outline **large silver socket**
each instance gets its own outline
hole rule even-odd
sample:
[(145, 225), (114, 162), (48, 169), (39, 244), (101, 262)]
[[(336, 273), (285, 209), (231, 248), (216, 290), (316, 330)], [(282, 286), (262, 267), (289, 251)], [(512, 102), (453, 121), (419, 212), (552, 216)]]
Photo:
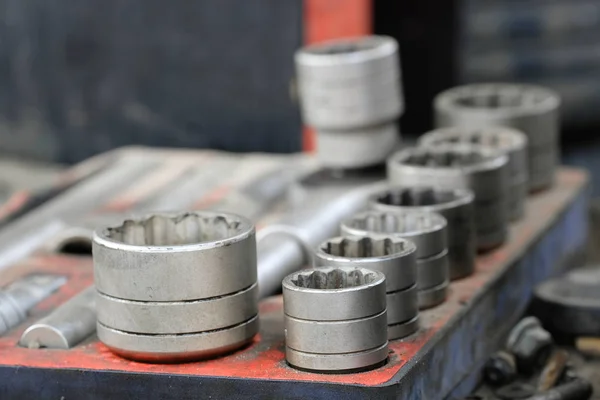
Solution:
[(507, 213), (511, 220), (522, 219), (527, 193), (516, 189), (528, 184), (528, 167), (527, 136), (516, 129), (490, 126), (491, 127), (455, 127), (439, 128), (428, 132), (421, 136), (419, 141), (420, 145), (433, 147), (447, 144), (458, 143), (472, 144), (486, 146), (504, 153), (508, 156), (509, 192), (508, 190)]
[(95, 284), (97, 291), (96, 305), (98, 318), (97, 328), (99, 339), (117, 354), (140, 361), (159, 362), (175, 362), (215, 356), (234, 350), (249, 342), (258, 331), (256, 268), (256, 245), (253, 225), (244, 218), (233, 214), (213, 212), (187, 212), (156, 214), (144, 218), (127, 220), (115, 227), (100, 229), (94, 233), (93, 251)]
[[(527, 134), (529, 147), (528, 154), (529, 186), (531, 190), (538, 190), (551, 185), (554, 179), (555, 170), (558, 164), (560, 125), (559, 116), (560, 98), (554, 91), (538, 86), (519, 84), (483, 84), (467, 85), (453, 88), (438, 94), (434, 101), (436, 127), (465, 126), (470, 128), (492, 126), (505, 126), (515, 128)], [(540, 154), (552, 154), (553, 161), (546, 169), (542, 169), (537, 166), (534, 160)]]
[[(324, 267), (300, 271), (286, 277), (282, 282), (284, 303), (284, 313), (286, 340), (286, 359), (293, 367), (319, 372), (349, 372), (359, 369), (366, 369), (379, 365), (387, 359), (387, 316), (385, 304), (385, 277), (382, 273), (362, 268), (340, 267)], [(364, 302), (366, 296), (372, 300)]]
[(399, 186), (391, 186), (372, 195), (369, 201), (370, 208), (380, 211), (392, 213), (405, 212), (437, 212), (447, 220), (447, 235), (450, 279), (458, 279), (472, 274), (475, 268), (476, 238), (474, 212), (474, 193), (468, 189), (447, 189), (430, 186), (417, 186), (413, 187)]
[(94, 281), (97, 291), (116, 298), (141, 301), (178, 301), (203, 299), (235, 293), (252, 286), (256, 281), (256, 247), (254, 226), (245, 218), (236, 215), (204, 211), (200, 212), (170, 213), (152, 215), (145, 218), (125, 220), (121, 225), (97, 230), (93, 238)]

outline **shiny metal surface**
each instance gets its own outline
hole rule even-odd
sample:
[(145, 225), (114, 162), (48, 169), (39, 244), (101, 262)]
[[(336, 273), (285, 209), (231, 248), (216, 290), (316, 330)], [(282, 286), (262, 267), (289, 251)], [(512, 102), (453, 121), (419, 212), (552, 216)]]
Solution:
[(325, 164), (330, 167), (341, 168), (358, 168), (377, 164), (383, 161), (397, 146), (399, 142), (399, 132), (396, 122), (392, 122), (371, 126), (349, 130), (339, 131), (320, 129), (316, 129), (316, 155), (321, 160), (326, 160)]
[(411, 241), (388, 235), (375, 234), (362, 237), (340, 237), (332, 238), (322, 243), (317, 249), (315, 255), (315, 266), (346, 267), (358, 267), (381, 272), (386, 276), (386, 288), (387, 316), (389, 325), (396, 324), (415, 318), (418, 314), (417, 297), (417, 289), (416, 246)]
[(449, 224), (448, 229), (450, 229), (450, 222), (467, 220), (472, 219), (474, 195), (470, 189), (445, 188), (425, 185), (414, 186), (410, 186), (391, 185), (373, 194), (369, 200), (369, 204), (372, 209), (388, 212), (417, 211), (422, 212), (433, 212), (441, 214), (446, 219)]
[(67, 301), (54, 310), (47, 316), (41, 319), (26, 329), (20, 339), (19, 344), (24, 347), (33, 348), (66, 349), (70, 349), (94, 333), (96, 329), (96, 309), (95, 305), (96, 295), (96, 291), (93, 285)]
[(418, 301), (419, 309), (422, 310), (432, 308), (443, 303), (446, 299), (449, 283), (448, 281), (447, 281), (439, 285), (431, 288), (420, 290), (418, 292)]
[(398, 60), (398, 44), (394, 38), (383, 36), (367, 36), (357, 38), (343, 39), (311, 45), (298, 50), (295, 57), (297, 76), (297, 84), (303, 121), (315, 129), (317, 140), (317, 156), (323, 166), (334, 168), (358, 168), (380, 164), (396, 147), (399, 142), (399, 137), (395, 121), (401, 114), (404, 108), (401, 87), (400, 67)]
[(66, 281), (65, 276), (46, 274), (33, 274), (18, 279), (7, 286), (0, 291), (0, 335), (5, 333), (25, 320), (30, 309), (59, 289)]
[(306, 47), (296, 52), (295, 57), (297, 72), (300, 79), (305, 79), (322, 85), (345, 86), (349, 83), (362, 79), (367, 75), (387, 73), (391, 71), (398, 71), (398, 62), (397, 58), (398, 45), (394, 39), (383, 36), (368, 36), (363, 38), (335, 40)]
[(351, 268), (319, 267), (319, 268), (300, 271), (287, 276), (283, 281), (283, 292), (284, 310), (287, 315), (304, 320), (327, 321), (353, 320), (379, 314), (386, 309), (386, 290), (385, 277), (382, 273), (361, 268)]
[[(134, 180), (156, 167), (157, 163), (149, 157), (132, 157), (127, 160), (118, 160), (100, 172), (92, 179), (82, 181), (74, 187), (49, 201), (41, 207), (35, 209), (6, 226), (0, 233), (0, 270), (1, 270), (20, 260), (38, 248), (66, 227), (66, 219), (73, 219), (82, 216), (95, 207), (99, 207), (118, 191), (122, 190)], [(107, 157), (95, 161), (110, 162)], [(90, 161), (90, 165), (94, 163)]]
[(116, 353), (135, 360), (168, 362), (173, 359), (190, 359), (218, 356), (246, 343), (258, 332), (256, 269), (256, 247), (254, 227), (247, 219), (234, 214), (204, 211), (177, 213), (159, 213), (137, 219), (129, 219), (114, 227), (96, 230), (94, 234), (93, 252), (95, 284), (97, 292), (98, 338)]
[(417, 259), (417, 285), (419, 290), (428, 289), (441, 284), (449, 279), (449, 271), (448, 252), (445, 248), (445, 250), (433, 256), (422, 259)]
[(342, 221), (340, 229), (343, 235), (361, 237), (380, 234), (385, 234), (400, 237), (412, 241), (417, 247), (415, 255), (417, 259), (430, 257), (444, 251), (447, 247), (447, 222), (440, 214), (427, 212), (409, 211), (396, 213), (373, 210), (358, 213)]
[[(295, 367), (313, 370), (322, 370), (315, 359), (315, 354), (328, 355), (339, 361), (341, 354), (350, 362), (345, 366), (337, 366), (331, 370), (342, 370), (366, 367), (374, 364), (370, 351), (387, 345), (387, 319), (385, 291), (385, 278), (382, 273), (363, 268), (343, 267), (319, 267), (312, 270), (306, 270), (295, 273), (285, 278), (283, 283), (284, 301), (284, 314), (286, 345), (286, 354), (290, 354), (289, 363)], [(361, 302), (365, 295), (369, 296), (373, 299)], [(302, 355), (314, 355), (305, 357), (295, 357), (298, 353)], [(377, 357), (377, 362), (383, 361), (386, 357)], [(322, 356), (316, 359), (323, 361)]]
[(528, 169), (527, 160), (528, 139), (524, 133), (518, 130), (506, 127), (498, 126), (474, 127), (452, 127), (438, 128), (424, 133), (419, 139), (420, 146), (436, 146), (455, 143), (461, 143), (479, 145), (489, 147), (504, 153), (508, 156), (508, 169), (510, 178), (527, 178)]
[(388, 326), (388, 336), (389, 340), (393, 340), (400, 339), (407, 337), (418, 331), (419, 327), (419, 317), (417, 316), (412, 319), (404, 322)]
[(529, 143), (529, 161), (530, 189), (537, 190), (551, 185), (553, 181), (558, 159), (556, 157), (547, 170), (536, 169), (532, 161), (537, 154), (550, 153), (558, 153), (560, 126), (559, 120), (560, 98), (556, 93), (546, 88), (531, 85), (515, 84), (473, 84), (453, 88), (438, 94), (434, 100), (435, 122), (438, 127), (454, 126), (481, 127), (492, 125), (512, 127), (523, 132), (527, 135)]
[(388, 358), (388, 342), (376, 348), (361, 352), (341, 354), (319, 354), (302, 352), (286, 347), (286, 359), (289, 364), (297, 368), (317, 372), (330, 372), (334, 371), (337, 373), (354, 373), (358, 370), (365, 370), (382, 364)]
[(475, 196), (470, 189), (445, 189), (437, 187), (427, 186), (406, 187), (402, 186), (391, 186), (374, 194), (370, 199), (370, 208), (385, 212), (404, 212), (408, 211), (431, 212), (437, 212), (447, 220), (447, 235), (450, 278), (454, 280), (470, 275), (475, 270), (476, 238), (473, 201)]
[[(351, 185), (337, 189), (330, 189), (320, 196), (303, 198), (303, 206), (301, 210), (288, 213), (284, 218), (277, 222), (278, 225), (292, 227), (307, 246), (313, 249), (326, 239), (339, 233), (339, 223), (345, 218), (362, 209), (366, 206), (368, 197), (376, 190), (380, 189), (383, 184), (378, 182), (355, 188)], [(258, 269), (259, 299), (281, 291), (281, 282), (285, 277), (293, 272), (310, 265), (310, 261), (305, 259), (304, 247), (298, 243), (297, 239), (286, 234), (278, 235), (273, 234), (266, 237), (258, 243)]]
[(119, 226), (97, 230), (94, 234), (93, 244), (94, 278), (96, 287), (99, 292), (121, 299), (145, 301), (178, 301), (203, 299), (238, 292), (256, 283), (256, 248), (254, 226), (246, 219), (237, 215), (204, 211), (174, 214), (158, 214), (135, 220), (126, 220)]
[(386, 291), (391, 292), (412, 287), (416, 282), (417, 277), (415, 259), (417, 249), (414, 243), (399, 237), (381, 234), (375, 234), (361, 237), (337, 237), (326, 240), (317, 247), (314, 257), (314, 266), (345, 267), (359, 267), (381, 272), (386, 276)]
[(190, 333), (222, 329), (250, 319), (258, 314), (257, 301), (257, 283), (248, 288), (236, 293), (209, 299), (175, 302), (145, 302), (117, 299), (98, 292), (97, 301), (98, 321), (104, 325), (115, 329), (130, 332), (153, 334), (175, 334)]
[(418, 314), (417, 286), (416, 284), (411, 287), (393, 292), (389, 292), (386, 294), (388, 325), (398, 324), (415, 318)]
[(387, 315), (385, 310), (377, 315), (357, 319), (342, 321), (320, 321), (297, 319), (285, 314), (286, 347), (305, 352), (323, 354), (349, 353), (363, 351), (378, 347), (387, 341)]
[[(480, 243), (479, 234), (494, 231), (501, 240), (496, 245), (500, 244), (507, 238), (501, 232), (507, 233), (508, 221), (507, 205), (510, 188), (509, 176), (507, 167), (508, 157), (491, 148), (469, 144), (459, 143), (441, 145), (437, 147), (417, 148), (406, 149), (397, 153), (388, 160), (388, 177), (392, 183), (405, 186), (431, 185), (446, 188), (470, 188), (474, 193), (475, 228), (478, 234), (477, 245), (478, 250), (489, 249), (487, 241)], [(490, 205), (494, 211), (490, 214)]]
[(496, 149), (506, 154), (508, 158), (509, 189), (507, 193), (506, 212), (511, 220), (517, 220), (522, 217), (522, 210), (528, 193), (517, 190), (511, 190), (518, 185), (528, 185), (528, 178), (529, 172), (528, 159), (527, 136), (523, 133), (517, 130), (505, 127), (491, 127), (453, 127), (439, 128), (428, 132), (420, 137), (419, 143), (424, 146), (436, 146), (451, 143), (463, 143), (481, 145)]
[(218, 356), (235, 350), (250, 342), (258, 331), (258, 315), (240, 324), (223, 329), (197, 333), (170, 335), (153, 335), (130, 333), (113, 329), (97, 322), (98, 338), (115, 353), (123, 357), (138, 361), (167, 363), (172, 362), (182, 362)]
[(508, 168), (508, 157), (496, 150), (482, 146), (460, 143), (458, 144), (447, 144), (434, 147), (425, 147), (407, 148), (396, 153), (387, 160), (387, 167), (388, 179), (393, 185), (408, 186), (420, 186), (427, 185), (453, 189), (471, 189), (475, 195), (475, 202), (506, 197), (509, 181)]

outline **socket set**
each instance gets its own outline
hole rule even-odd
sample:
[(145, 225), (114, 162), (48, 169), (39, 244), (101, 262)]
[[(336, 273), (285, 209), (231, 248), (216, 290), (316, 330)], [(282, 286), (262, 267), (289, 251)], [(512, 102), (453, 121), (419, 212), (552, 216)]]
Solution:
[[(197, 395), (198, 386), (215, 398), (270, 395), (275, 397), (382, 396), (393, 394), (408, 398), (447, 396), (481, 357), (486, 357), (494, 346), (494, 338), (477, 336), (474, 325), (495, 329), (505, 321), (520, 316), (525, 301), (502, 293), (526, 291), (539, 281), (567, 264), (551, 262), (573, 256), (584, 247), (586, 174), (576, 170), (560, 169), (554, 188), (528, 198), (524, 219), (510, 226), (511, 233), (506, 243), (495, 251), (478, 255), (472, 275), (452, 282), (441, 305), (416, 312), (414, 288), (419, 256), (439, 255), (439, 249), (432, 249), (431, 254), (413, 254), (409, 240), (385, 236), (385, 232), (371, 233), (365, 238), (335, 239), (342, 217), (327, 225), (307, 219), (307, 215), (333, 216), (318, 207), (326, 200), (344, 209), (346, 219), (367, 206), (372, 195), (386, 190), (377, 179), (344, 179), (322, 187), (312, 187), (303, 208), (290, 216), (286, 215), (287, 189), (319, 169), (312, 157), (303, 156), (231, 155), (219, 152), (130, 148), (103, 155), (113, 161), (110, 166), (11, 224), (12, 247), (0, 240), (0, 288), (8, 294), (14, 285), (36, 276), (51, 276), (58, 280), (42, 291), (42, 298), (24, 311), (24, 319), (0, 337), (0, 388), (3, 398), (51, 397), (61, 395), (124, 398), (130, 395), (189, 398)], [(278, 262), (294, 260), (310, 267), (309, 248), (318, 249), (325, 275), (296, 279), (295, 289), (312, 290), (316, 280), (326, 287), (330, 274), (335, 285), (361, 287), (377, 281), (369, 271), (356, 278), (355, 269), (378, 270), (377, 266), (366, 267), (372, 257), (386, 274), (384, 259), (404, 273), (380, 291), (378, 306), (360, 316), (383, 326), (388, 335), (346, 348), (314, 347), (308, 330), (288, 325), (298, 341), (285, 341), (285, 319), (316, 320), (327, 329), (323, 316), (300, 315), (283, 296), (257, 291), (255, 284), (277, 279), (266, 271)], [(97, 292), (89, 288), (95, 280), (92, 258), (82, 252), (69, 252), (68, 237), (81, 242), (83, 230), (91, 223), (112, 228), (94, 239), (94, 255), (102, 245), (117, 251), (127, 248), (128, 273), (136, 273), (135, 265), (154, 265), (139, 258), (149, 256), (129, 251), (138, 247), (165, 246), (166, 253), (201, 239), (213, 244), (210, 250), (218, 252), (227, 238), (247, 238), (238, 240), (246, 264), (234, 268), (240, 271), (249, 268), (249, 276), (214, 276), (219, 285), (210, 283), (209, 277), (189, 279), (193, 271), (174, 275), (182, 279), (166, 293), (146, 291), (153, 283), (130, 287), (131, 279), (103, 270), (116, 264), (101, 248), (100, 264), (96, 265)], [(193, 361), (182, 362), (175, 343), (164, 339), (185, 337), (199, 320), (187, 318), (185, 327), (176, 315), (187, 312), (182, 307), (218, 308), (221, 301), (238, 301), (247, 307), (235, 307), (239, 314), (215, 313), (201, 314), (215, 316), (211, 332), (225, 333), (233, 326), (247, 324), (243, 335), (225, 344), (209, 343), (207, 354), (192, 354)], [(151, 345), (148, 353), (139, 342), (106, 337), (106, 331), (163, 340), (167, 347)], [(188, 268), (183, 259), (172, 264), (157, 261), (155, 279), (171, 282), (168, 268)], [(186, 214), (161, 214), (148, 220), (147, 215), (157, 207), (190, 209)], [(336, 365), (336, 353), (357, 352), (356, 361)], [(191, 291), (204, 284), (216, 291), (204, 300)], [(280, 192), (261, 190), (260, 181), (279, 182)], [(256, 227), (256, 254), (242, 244), (251, 242), (252, 227)], [(333, 301), (318, 301), (322, 312), (335, 310)], [(98, 310), (98, 326), (107, 327), (96, 334), (96, 319), (90, 317), (90, 310)], [(310, 238), (308, 233), (313, 225), (319, 226), (321, 237)], [(397, 336), (391, 332), (394, 325), (410, 326)], [(119, 313), (137, 314), (124, 325)], [(252, 275), (253, 256), (258, 260), (257, 276)], [(103, 191), (89, 194), (87, 189), (103, 185)], [(71, 173), (87, 168), (86, 163), (74, 167)], [(389, 297), (404, 296), (395, 306)], [(130, 177), (126, 186), (115, 176)], [(366, 185), (369, 195), (355, 192)], [(224, 171), (219, 180), (214, 178), (215, 171)], [(236, 220), (231, 213), (249, 217)], [(106, 289), (104, 279), (114, 280)], [(94, 325), (86, 336), (84, 327)], [(461, 208), (450, 209), (460, 216)], [(252, 328), (253, 317), (260, 327)]]

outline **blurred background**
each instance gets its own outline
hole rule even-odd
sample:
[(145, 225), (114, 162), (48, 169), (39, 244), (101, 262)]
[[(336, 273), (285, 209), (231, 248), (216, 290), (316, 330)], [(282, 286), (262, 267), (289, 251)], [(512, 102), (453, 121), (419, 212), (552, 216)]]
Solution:
[(440, 91), (461, 83), (484, 81), (513, 81), (537, 83), (556, 89), (563, 97), (563, 158), (566, 163), (600, 169), (595, 142), (600, 119), (600, 2), (596, 0), (431, 0), (409, 1), (345, 0), (212, 0), (103, 0), (64, 0), (59, 2), (0, 0), (0, 154), (50, 163), (71, 164), (113, 148), (133, 144), (220, 149), (234, 151), (297, 152), (315, 147), (309, 130), (303, 130), (295, 96), (293, 54), (300, 46), (333, 38), (373, 33), (390, 35), (399, 40), (406, 110), (400, 122), (403, 135), (419, 134), (432, 127), (431, 98)]

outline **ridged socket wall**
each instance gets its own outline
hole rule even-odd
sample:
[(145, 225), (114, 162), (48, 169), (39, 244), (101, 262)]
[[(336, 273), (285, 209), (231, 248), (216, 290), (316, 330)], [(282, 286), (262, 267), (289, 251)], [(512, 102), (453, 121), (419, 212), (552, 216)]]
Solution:
[(387, 318), (388, 316), (388, 336), (390, 340), (402, 338), (412, 334), (418, 330), (417, 278), (416, 259), (416, 247), (414, 243), (401, 238), (388, 235), (371, 235), (362, 237), (337, 237), (329, 239), (317, 247), (314, 259), (315, 266), (352, 267), (359, 267), (381, 272), (386, 278)]
[(503, 127), (492, 127), (479, 128), (457, 127), (439, 128), (426, 133), (419, 140), (420, 146), (436, 146), (455, 143), (472, 144), (486, 146), (504, 153), (508, 156), (509, 185), (507, 207), (507, 213), (510, 219), (514, 221), (521, 219), (524, 215), (527, 196), (529, 189), (527, 153), (527, 136), (515, 129)]
[(356, 168), (383, 163), (385, 159), (397, 145), (399, 138), (396, 121), (403, 111), (398, 45), (394, 38), (383, 36), (368, 36), (352, 39), (340, 39), (305, 47), (296, 52), (295, 59), (298, 91), (300, 98), (301, 111), (304, 123), (316, 129), (317, 155), (323, 166), (335, 168)]
[(472, 190), (475, 196), (474, 207), (478, 250), (486, 251), (501, 245), (508, 238), (508, 222), (507, 207), (509, 182), (508, 157), (497, 150), (479, 145), (460, 143), (427, 147), (413, 147), (398, 152), (389, 158), (387, 164), (387, 173), (390, 184), (404, 186), (420, 186), (425, 185), (451, 189), (459, 188)]
[(283, 290), (286, 357), (287, 362), (295, 368), (317, 372), (350, 373), (373, 368), (383, 364), (388, 356), (386, 297), (385, 277), (382, 273), (363, 268), (343, 267), (321, 267), (310, 270), (303, 270), (287, 276), (282, 283)]
[(512, 127), (525, 133), (528, 138), (528, 155), (529, 189), (535, 191), (549, 187), (553, 184), (555, 172), (560, 160), (560, 98), (554, 91), (540, 86), (517, 84), (471, 84), (450, 89), (437, 95), (434, 101), (435, 122), (437, 127), (460, 126), (471, 128), (477, 127), (500, 126)]
[(255, 227), (245, 218), (231, 214), (204, 211), (153, 215), (140, 219), (125, 220), (120, 226), (101, 229), (94, 233), (93, 244), (94, 276), (97, 293), (97, 328), (99, 339), (114, 352), (125, 357), (141, 361), (158, 362), (174, 362), (218, 356), (236, 349), (251, 341), (258, 330), (256, 256)]
[(344, 236), (364, 238), (383, 234), (408, 240), (416, 245), (415, 253), (417, 269), (417, 296), (419, 308), (423, 309), (433, 307), (445, 301), (449, 279), (449, 272), (447, 244), (447, 223), (444, 217), (436, 213), (422, 212), (412, 212), (394, 213), (378, 211), (366, 211), (357, 214), (343, 221), (341, 225), (341, 232)]
[(447, 238), (450, 280), (457, 279), (471, 275), (475, 267), (476, 245), (476, 236), (473, 205), (474, 195), (470, 189), (445, 189), (438, 187), (421, 186), (417, 187), (401, 187), (395, 186), (375, 193), (369, 200), (369, 205), (371, 209), (389, 213), (424, 212), (435, 212), (443, 216), (447, 222)]

